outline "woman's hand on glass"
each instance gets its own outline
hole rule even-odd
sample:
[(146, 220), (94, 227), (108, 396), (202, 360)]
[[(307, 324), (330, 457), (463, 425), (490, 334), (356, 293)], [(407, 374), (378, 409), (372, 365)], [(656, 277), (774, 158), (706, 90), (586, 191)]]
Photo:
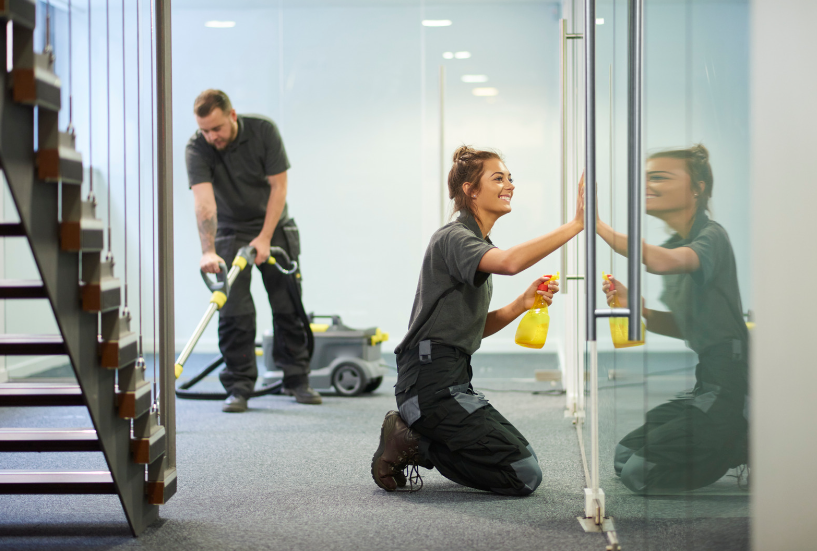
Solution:
[(553, 295), (559, 291), (559, 280), (550, 281), (547, 292), (538, 290), (538, 287), (550, 279), (546, 276), (541, 276), (534, 281), (525, 291), (521, 297), (523, 306), (525, 310), (532, 308), (536, 297), (538, 295), (542, 296), (548, 305), (552, 305)]
[(580, 179), (578, 188), (576, 208), (576, 212), (574, 220), (575, 222), (579, 223), (582, 228), (584, 228), (585, 199), (585, 177), (583, 172)]

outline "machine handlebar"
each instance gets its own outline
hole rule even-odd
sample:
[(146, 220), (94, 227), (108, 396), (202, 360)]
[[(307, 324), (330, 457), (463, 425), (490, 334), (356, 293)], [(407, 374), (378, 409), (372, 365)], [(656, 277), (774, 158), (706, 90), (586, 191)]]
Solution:
[(210, 278), (208, 273), (201, 271), (202, 278), (205, 284), (211, 292), (222, 291), (225, 295), (229, 295), (230, 285), (227, 277), (228, 275), (228, 271), (225, 262), (219, 262), (220, 273), (213, 274), (217, 280), (214, 281)]

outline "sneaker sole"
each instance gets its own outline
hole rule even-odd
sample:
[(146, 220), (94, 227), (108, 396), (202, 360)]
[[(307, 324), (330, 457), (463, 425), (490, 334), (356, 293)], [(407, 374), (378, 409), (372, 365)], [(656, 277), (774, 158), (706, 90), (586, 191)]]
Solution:
[[(371, 468), (372, 477), (377, 486), (388, 492), (392, 492), (397, 489), (387, 488), (376, 474), (376, 465), (384, 452), (387, 435), (386, 436), (387, 429), (390, 435), (392, 433), (395, 427), (398, 415), (396, 411), (390, 411), (386, 418), (385, 418), (381, 427), (380, 440), (379, 445), (372, 459)], [(405, 480), (401, 486), (395, 476), (395, 482), (398, 487), (405, 486)], [(388, 415), (392, 413), (395, 415)]]

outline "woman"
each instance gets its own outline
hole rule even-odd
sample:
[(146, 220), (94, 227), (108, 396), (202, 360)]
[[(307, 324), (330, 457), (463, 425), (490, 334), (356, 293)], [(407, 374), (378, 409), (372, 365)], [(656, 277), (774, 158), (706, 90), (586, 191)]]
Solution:
[[(729, 468), (741, 465), (747, 461), (747, 422), (744, 416), (745, 397), (748, 391), (748, 332), (743, 317), (734, 255), (726, 230), (706, 215), (714, 183), (707, 149), (701, 144), (691, 148), (658, 152), (649, 157), (646, 166), (646, 213), (663, 221), (676, 233), (661, 246), (643, 244), (643, 260), (648, 272), (664, 275), (664, 288), (661, 298), (670, 311), (642, 308), (648, 331), (685, 340), (698, 355), (695, 386), (691, 394), (648, 411), (645, 425), (627, 435), (618, 445), (615, 456), (615, 470), (629, 490), (640, 493), (688, 490), (709, 485), (723, 476)], [(627, 238), (599, 220), (597, 233), (620, 254), (627, 256)], [(612, 277), (602, 285), (610, 305), (617, 295), (623, 307), (627, 306), (627, 289)]]
[(513, 275), (525, 270), (563, 245), (583, 229), (583, 183), (580, 188), (575, 219), (552, 232), (506, 250), (495, 247), (487, 237), (498, 219), (510, 212), (514, 186), (510, 173), (499, 154), (463, 146), (455, 152), (448, 180), (449, 193), (459, 217), (434, 233), (425, 254), (407, 335), (397, 348), (398, 379), (395, 392), (399, 411), (390, 411), (383, 422), (379, 446), (372, 460), (372, 475), (377, 485), (389, 492), (407, 484), (403, 469), (411, 464), (416, 478), (421, 483), (415, 467), (437, 468), (445, 477), (466, 486), (507, 495), (528, 495), (537, 488), (542, 476), (537, 457), (525, 438), (471, 386), (470, 356), (479, 348), (481, 339), (499, 331), (531, 307), (538, 292), (550, 303), (559, 284), (550, 282), (547, 292), (536, 290), (547, 278), (539, 277), (514, 302), (498, 310), (488, 311), (492, 290), (491, 274)]

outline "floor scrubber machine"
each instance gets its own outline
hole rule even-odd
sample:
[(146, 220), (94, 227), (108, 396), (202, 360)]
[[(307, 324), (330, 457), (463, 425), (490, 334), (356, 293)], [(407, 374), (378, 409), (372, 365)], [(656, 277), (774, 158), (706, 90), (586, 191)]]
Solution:
[[(279, 247), (271, 247), (268, 263), (274, 266), (286, 276), (287, 286), (299, 315), (304, 322), (310, 357), (310, 386), (320, 391), (335, 390), (339, 395), (352, 396), (374, 391), (379, 386), (388, 367), (382, 361), (380, 344), (388, 339), (388, 334), (377, 328), (358, 330), (344, 326), (339, 316), (322, 316), (306, 315), (302, 304), (297, 279), (297, 261), (291, 260), (286, 252)], [(186, 362), (213, 316), (226, 302), (232, 285), (242, 270), (254, 264), (256, 253), (255, 248), (247, 246), (238, 251), (229, 272), (223, 263), (215, 280), (202, 271), (202, 277), (207, 287), (212, 293), (209, 306), (190, 339), (179, 356), (175, 366), (176, 378), (180, 377)], [(273, 332), (267, 331), (255, 353), (263, 357), (266, 370), (262, 387), (255, 390), (251, 397), (281, 393), (283, 382), (283, 373), (275, 368), (272, 353)], [(223, 357), (219, 356), (194, 377), (178, 386), (175, 394), (180, 398), (206, 400), (222, 400), (228, 396), (223, 392), (200, 392), (189, 390), (225, 362)], [(315, 319), (331, 319), (331, 324), (314, 323)]]

